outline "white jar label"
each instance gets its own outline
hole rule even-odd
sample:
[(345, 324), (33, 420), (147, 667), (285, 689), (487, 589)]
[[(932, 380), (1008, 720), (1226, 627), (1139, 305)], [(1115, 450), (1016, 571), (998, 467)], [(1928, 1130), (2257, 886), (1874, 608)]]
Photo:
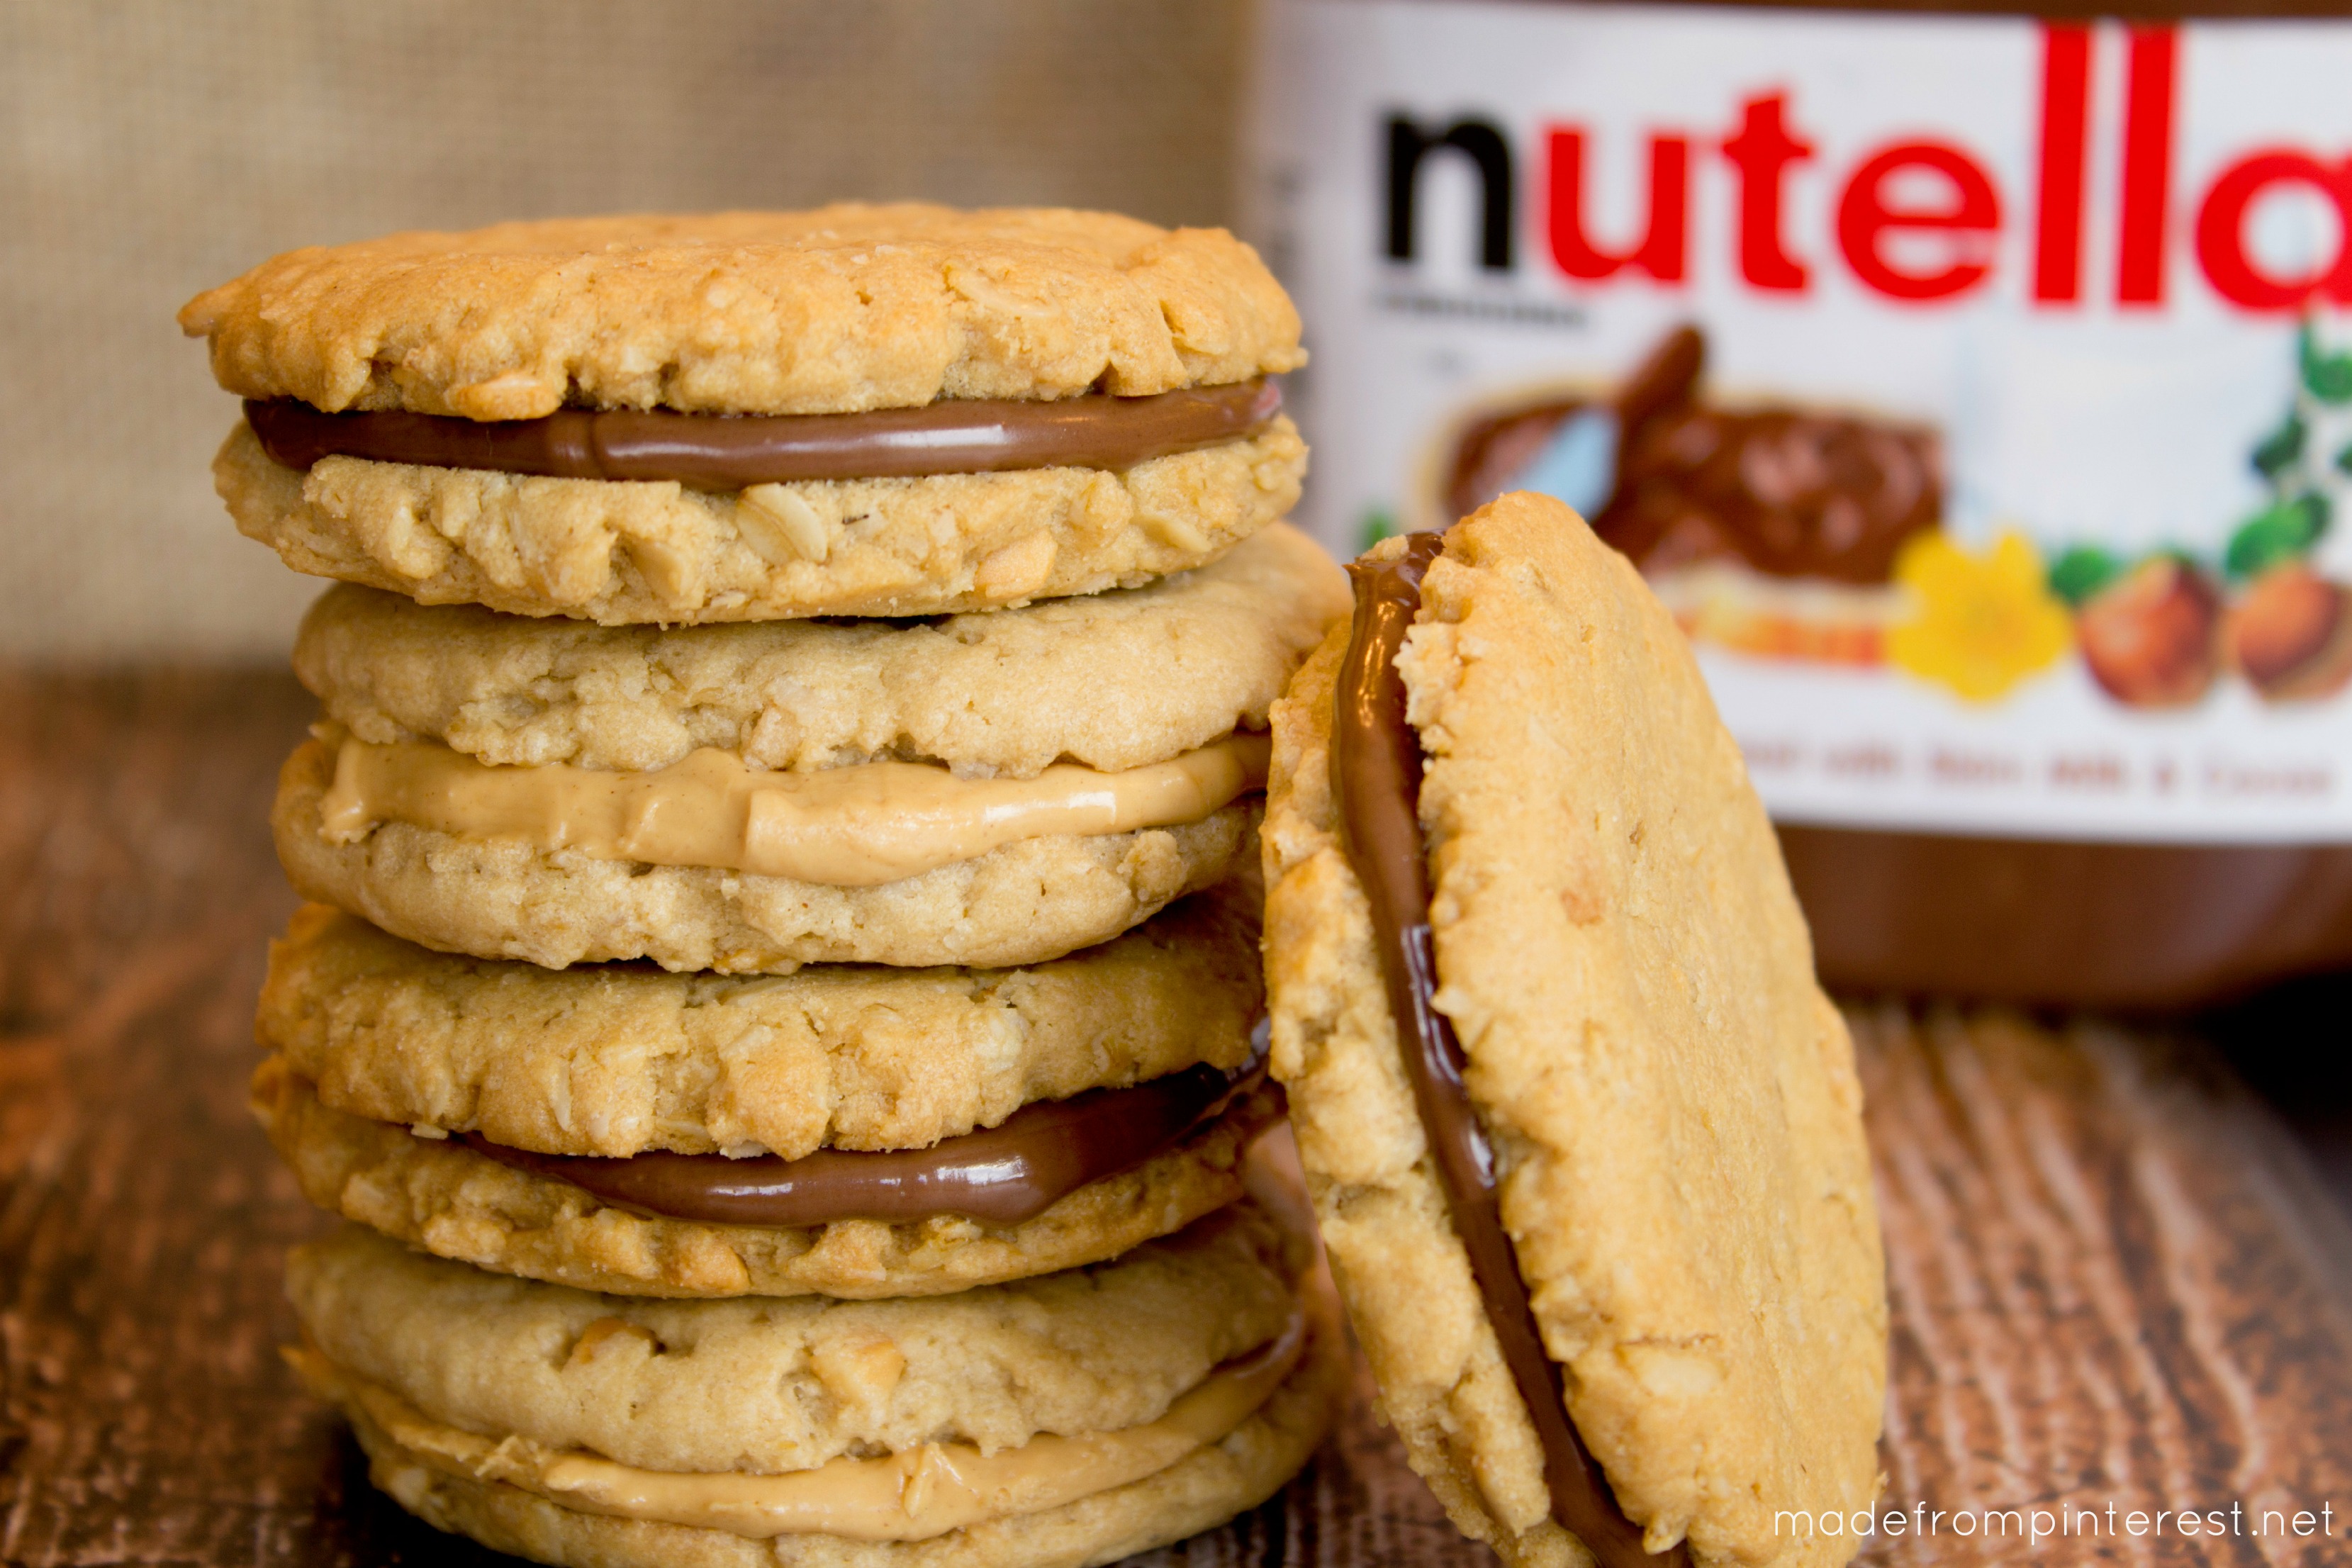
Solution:
[[(1665, 6), (1280, 0), (1270, 9), (1252, 148), (1254, 234), (1299, 298), (1315, 361), (1293, 392), (1316, 448), (1307, 521), (1343, 557), (1385, 530), (1437, 526), (1504, 489), (1541, 488), (1580, 503), (1681, 617), (1766, 802), (1782, 820), (2025, 837), (2221, 842), (2352, 840), (2352, 21), (2049, 24), (2021, 18)], [(1657, 359), (1681, 326), (1697, 329), (1706, 368), (1695, 382)]]

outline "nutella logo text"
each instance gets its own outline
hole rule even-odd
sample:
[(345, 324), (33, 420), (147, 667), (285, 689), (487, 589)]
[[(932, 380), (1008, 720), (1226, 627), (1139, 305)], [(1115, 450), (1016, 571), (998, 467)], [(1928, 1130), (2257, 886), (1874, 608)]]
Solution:
[[(2243, 312), (2294, 312), (2319, 304), (2352, 306), (2352, 146), (2300, 146), (2283, 140), (2242, 147), (2189, 184), (2176, 164), (2176, 130), (2184, 70), (2182, 32), (2169, 24), (2123, 27), (2108, 51), (2087, 24), (2042, 26), (2039, 81), (2031, 85), (2030, 163), (2003, 183), (1998, 163), (1963, 135), (1910, 126), (1841, 146), (1809, 128), (1801, 92), (1767, 79), (1734, 98), (1713, 125), (1594, 125), (1563, 115), (1514, 129), (1475, 113), (1434, 119), (1392, 110), (1384, 116), (1385, 258), (1410, 265), (1422, 254), (1422, 190), (1431, 168), (1451, 162), (1470, 174), (1475, 196), (1467, 254), (1487, 274), (1512, 274), (1530, 237), (1554, 273), (1581, 288), (1636, 279), (1670, 289), (1690, 286), (1700, 268), (1715, 268), (1762, 298), (1808, 295), (1835, 266), (1867, 295), (1906, 307), (1963, 301), (2002, 280), (2038, 307), (2061, 310), (2100, 300), (2129, 311), (2162, 309), (2194, 278), (2217, 299)], [(2264, 207), (2284, 199), (2320, 215), (2334, 232), (2284, 258), (2259, 242)], [(1592, 193), (1604, 158), (1640, 198), (1602, 233)], [(1704, 179), (1722, 193), (1727, 241), (1717, 255), (1697, 254)], [(1827, 202), (1811, 226), (1799, 224), (1790, 191), (1799, 179), (1819, 182)], [(2099, 97), (2094, 70), (2105, 58), (2116, 78)], [(2109, 150), (2111, 172), (2094, 167), (2094, 144)]]

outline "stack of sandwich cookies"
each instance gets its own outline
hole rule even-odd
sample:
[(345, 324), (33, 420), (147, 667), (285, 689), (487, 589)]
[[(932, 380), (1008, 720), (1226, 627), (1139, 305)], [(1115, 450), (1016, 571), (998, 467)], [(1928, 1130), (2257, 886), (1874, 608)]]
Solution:
[(1859, 1542), (1807, 1527), (1869, 1506), (1874, 1495), (1887, 1331), (1882, 1263), (1850, 1041), (1813, 980), (1809, 942), (1767, 821), (1675, 626), (1630, 567), (1556, 500), (1505, 496), (1444, 533), (1383, 542), (1356, 565), (1357, 614), (1326, 638), (1277, 707), (1265, 848), (1273, 1073), (1284, 1082), (1324, 1241), (1387, 1415), (1456, 1524), (1514, 1564), (1838, 1564)]
[(433, 1523), (553, 1563), (1092, 1563), (1181, 1537), (1260, 1501), (1305, 1462), (1344, 1384), (1344, 1352), (1304, 1208), (1250, 1152), (1282, 1108), (1263, 1065), (1255, 848), (1272, 702), (1347, 600), (1337, 569), (1283, 523), (1305, 456), (1263, 377), (1298, 363), (1296, 315), (1252, 255), (1229, 238), (1090, 215), (840, 207), (821, 213), (533, 225), (292, 254), (199, 300), (183, 314), (248, 412), (215, 468), (238, 522), (300, 568), (339, 577), (301, 629), (295, 663), (323, 716), (283, 771), (273, 827), (305, 907), (271, 955), (253, 1104), (309, 1197), (355, 1224), (291, 1262), (305, 1380), (348, 1411), (380, 1485)]

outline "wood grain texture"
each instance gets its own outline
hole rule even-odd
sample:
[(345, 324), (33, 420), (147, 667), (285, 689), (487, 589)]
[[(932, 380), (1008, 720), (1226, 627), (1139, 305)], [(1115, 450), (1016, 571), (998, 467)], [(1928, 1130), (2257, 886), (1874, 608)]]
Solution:
[[(2231, 1564), (2352, 1563), (2352, 1232), (2273, 1118), (2194, 1046), (2087, 1021), (2048, 1031), (2014, 1015), (1878, 1009), (1854, 1012), (1888, 1249), (1894, 1329), (1887, 1433), (1888, 1505), (1974, 1511), (1974, 1539), (1956, 1534), (1957, 1518), (1927, 1537), (1881, 1542), (1870, 1561), (1928, 1564), (2055, 1561)], [(2063, 1531), (2056, 1542), (1988, 1535), (1985, 1510), (2044, 1510)], [(2219, 1511), (2228, 1534), (2158, 1532), (2158, 1511)], [(2334, 1536), (2294, 1536), (2294, 1515), (2331, 1510)], [(2255, 1536), (2264, 1510), (2278, 1511), (2273, 1534)], [(2062, 1532), (2088, 1511), (2100, 1528)]]
[[(242, 1108), (263, 942), (293, 906), (271, 859), (263, 819), (276, 766), (311, 711), (290, 680), (255, 677), (0, 678), (0, 1562), (12, 1565), (469, 1563), (501, 1561), (418, 1525), (373, 1493), (339, 1423), (302, 1396), (274, 1352), (292, 1331), (278, 1283), (283, 1247), (324, 1227), (300, 1201)], [(1872, 1542), (1869, 1563), (2352, 1563), (2352, 1235), (2273, 1118), (2195, 1046), (2085, 1023), (2052, 1030), (2008, 1015), (1864, 1006), (1855, 1010), (1887, 1233), (1895, 1329), (1885, 1508), (1944, 1510), (1938, 1531)], [(1146, 1560), (1167, 1568), (1491, 1563), (1454, 1533), (1378, 1425), (1363, 1387), (1345, 1426), (1304, 1478), (1253, 1515)], [(1957, 1532), (1957, 1511), (2107, 1509), (2332, 1509), (2333, 1537), (2019, 1536)]]

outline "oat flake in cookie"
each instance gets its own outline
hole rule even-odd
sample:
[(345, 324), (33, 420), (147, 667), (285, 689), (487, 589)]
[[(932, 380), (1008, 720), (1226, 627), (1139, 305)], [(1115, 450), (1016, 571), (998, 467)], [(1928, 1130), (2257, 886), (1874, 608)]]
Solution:
[(442, 602), (623, 624), (943, 614), (1130, 585), (1209, 562), (1290, 510), (1307, 456), (1268, 377), (1303, 364), (1296, 310), (1252, 250), (1222, 230), (1167, 229), (1114, 215), (1054, 210), (956, 211), (915, 205), (536, 222), (291, 251), (188, 303), (181, 325), (210, 342), (215, 375), (249, 407), (215, 461), (215, 483), (240, 527), (300, 570)]
[[(1516, 1564), (1756, 1563), (1835, 1565), (1855, 1542), (1785, 1534), (1775, 1515), (1859, 1510), (1874, 1500), (1886, 1335), (1881, 1255), (1849, 1038), (1812, 977), (1810, 946), (1768, 823), (1675, 626), (1626, 563), (1556, 500), (1515, 493), (1436, 536), (1383, 542), (1358, 565), (1358, 626), (1335, 627), (1277, 705), (1265, 848), (1274, 1072), (1284, 1081), (1334, 1273), (1407, 1453), (1460, 1526)], [(1392, 658), (1373, 637), (1402, 635)]]

